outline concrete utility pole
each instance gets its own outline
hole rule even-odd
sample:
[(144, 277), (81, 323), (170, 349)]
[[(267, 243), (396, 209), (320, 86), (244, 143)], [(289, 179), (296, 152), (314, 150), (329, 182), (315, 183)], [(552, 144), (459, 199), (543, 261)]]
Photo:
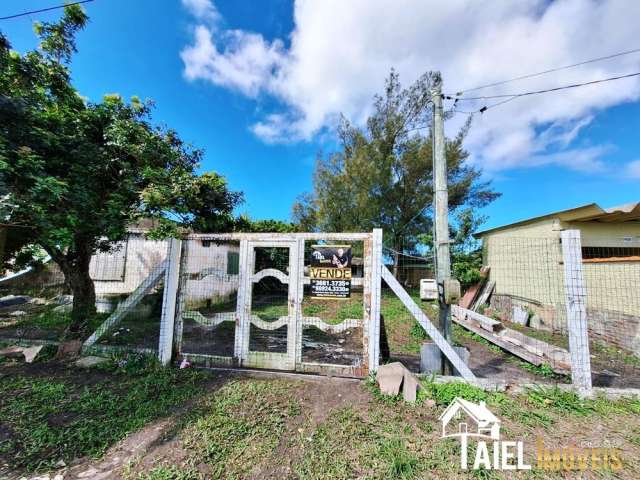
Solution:
[[(433, 150), (434, 202), (434, 244), (436, 252), (436, 277), (439, 293), (439, 321), (443, 336), (450, 345), (452, 343), (451, 322), (451, 308), (444, 298), (444, 287), (445, 281), (451, 278), (448, 213), (447, 164), (446, 165), (443, 108), (442, 87), (440, 80), (432, 87), (431, 94), (433, 105)], [(449, 362), (443, 354), (443, 373), (449, 376), (453, 373)]]

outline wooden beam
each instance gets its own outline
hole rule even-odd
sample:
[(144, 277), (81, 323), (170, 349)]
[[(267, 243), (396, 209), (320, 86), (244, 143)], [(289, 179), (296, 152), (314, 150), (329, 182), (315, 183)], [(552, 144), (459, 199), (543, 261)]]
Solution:
[(471, 381), (476, 379), (475, 375), (463, 361), (430, 320), (404, 289), (387, 268), (382, 266), (382, 277), (385, 281), (430, 337), (455, 368), (462, 376), (466, 380)]
[(163, 299), (158, 352), (158, 357), (162, 365), (168, 365), (171, 361), (173, 349), (174, 329), (176, 313), (176, 304), (179, 281), (182, 244), (181, 240), (173, 238), (169, 241), (167, 257), (167, 265), (165, 271)]
[(169, 260), (165, 260), (152, 270), (150, 274), (146, 277), (131, 295), (123, 302), (115, 310), (96, 330), (84, 343), (83, 347), (88, 347), (94, 344), (109, 330), (119, 323), (130, 311), (133, 308), (155, 287), (164, 276), (168, 261)]
[[(531, 337), (512, 329), (503, 328), (498, 331), (493, 331), (485, 327), (496, 321), (485, 316), (460, 307), (453, 307), (453, 317), (454, 322), (514, 355), (534, 365), (539, 366), (546, 363), (558, 374), (567, 374), (571, 367), (569, 352), (561, 348)], [(476, 320), (483, 316), (482, 324)]]
[(586, 308), (587, 293), (582, 268), (582, 257), (581, 238), (579, 230), (563, 230), (561, 234), (564, 274), (565, 300), (567, 316), (567, 324), (569, 332), (569, 344), (571, 355), (571, 365), (572, 383), (582, 395), (589, 396), (592, 392), (591, 368)]

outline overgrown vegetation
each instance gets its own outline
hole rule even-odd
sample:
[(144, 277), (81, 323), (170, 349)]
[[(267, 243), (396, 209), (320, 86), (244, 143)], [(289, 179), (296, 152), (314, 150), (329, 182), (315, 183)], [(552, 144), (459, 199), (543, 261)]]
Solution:
[[(572, 392), (556, 388), (536, 388), (519, 395), (484, 390), (462, 382), (439, 383), (431, 379), (423, 379), (417, 403), (411, 406), (399, 398), (382, 396), (373, 382), (368, 382), (369, 396), (358, 384), (254, 379), (226, 377), (215, 382), (215, 389), (201, 391), (202, 385), (212, 385), (210, 373), (159, 369), (140, 356), (118, 358), (78, 380), (76, 375), (59, 369), (50, 379), (35, 375), (13, 375), (0, 378), (0, 411), (6, 440), (0, 443), (1, 459), (20, 471), (47, 470), (60, 461), (88, 455), (98, 457), (119, 439), (190, 400), (190, 408), (174, 418), (160, 442), (172, 442), (145, 460), (143, 451), (123, 463), (121, 476), (129, 480), (192, 480), (210, 478), (390, 479), (459, 478), (459, 441), (440, 438), (439, 416), (456, 396), (475, 402), (484, 401), (503, 422), (503, 435), (510, 439), (523, 439), (534, 446), (535, 435), (542, 435), (549, 444), (566, 441), (564, 435), (593, 435), (584, 428), (585, 422), (598, 425), (602, 434), (614, 432), (624, 440), (625, 470), (630, 476), (637, 465), (640, 400), (582, 399)], [(499, 472), (476, 472), (476, 478), (511, 478)], [(544, 473), (534, 471), (532, 475), (546, 478)], [(425, 400), (432, 399), (436, 406), (429, 406)]]
[(148, 422), (173, 411), (175, 407), (190, 399), (202, 387), (202, 375), (196, 372), (160, 368), (141, 357), (119, 358), (103, 368), (108, 374), (96, 371), (90, 375), (93, 381), (85, 385), (74, 378), (79, 373), (75, 370), (63, 378), (32, 377), (8, 375), (0, 377), (0, 416), (4, 428), (12, 434), (0, 440), (0, 459), (11, 468), (32, 471), (50, 468), (61, 460), (67, 463), (75, 458), (85, 456), (100, 457), (109, 446), (142, 427)]

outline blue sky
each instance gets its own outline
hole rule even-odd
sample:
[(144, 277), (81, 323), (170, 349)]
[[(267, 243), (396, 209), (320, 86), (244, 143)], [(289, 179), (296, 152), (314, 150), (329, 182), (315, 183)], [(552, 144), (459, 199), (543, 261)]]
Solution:
[[(420, 10), (410, 11), (403, 2), (391, 12), (391, 2), (321, 2), (299, 5), (283, 0), (253, 2), (193, 0), (186, 1), (97, 0), (84, 6), (92, 21), (78, 37), (78, 52), (73, 62), (73, 79), (81, 93), (94, 100), (114, 91), (126, 97), (135, 95), (156, 100), (155, 120), (176, 129), (184, 139), (206, 150), (203, 170), (215, 170), (226, 176), (232, 189), (244, 191), (247, 202), (238, 210), (254, 217), (288, 219), (295, 196), (311, 188), (314, 159), (318, 151), (330, 152), (335, 146), (332, 134), (337, 113), (343, 112), (356, 123), (361, 122), (390, 67), (397, 68), (406, 84), (427, 69), (441, 69), (451, 91), (637, 47), (632, 12), (620, 16), (615, 5), (603, 1), (606, 11), (596, 12), (590, 0), (561, 2), (563, 9), (532, 0), (528, 8), (502, 6), (493, 16), (529, 22), (519, 34), (504, 21), (487, 26), (470, 48), (468, 42), (474, 24), (488, 24), (482, 12), (467, 9), (425, 13), (421, 29), (413, 28), (415, 17), (420, 20)], [(483, 168), (502, 197), (485, 210), (488, 227), (590, 202), (608, 206), (640, 200), (640, 84), (635, 79), (571, 94), (552, 94), (525, 101), (521, 99), (488, 111), (483, 118), (474, 120), (468, 140), (473, 162)], [(640, 53), (613, 63), (513, 84), (482, 93), (491, 94), (522, 91), (640, 70)], [(54, 20), (61, 12), (53, 12), (0, 22), (0, 27), (18, 51), (35, 47), (32, 20)], [(58, 4), (53, 0), (7, 0), (0, 5), (0, 16)], [(461, 32), (449, 31), (445, 48), (429, 47), (424, 35), (441, 35), (449, 15), (459, 20)], [(596, 38), (607, 22), (617, 22), (615, 38), (584, 40), (583, 28)], [(446, 126), (452, 134), (464, 119), (460, 114)], [(505, 45), (491, 40), (492, 32), (512, 39)], [(573, 19), (572, 26), (558, 30), (564, 17)], [(512, 48), (520, 42), (525, 46), (515, 58)]]

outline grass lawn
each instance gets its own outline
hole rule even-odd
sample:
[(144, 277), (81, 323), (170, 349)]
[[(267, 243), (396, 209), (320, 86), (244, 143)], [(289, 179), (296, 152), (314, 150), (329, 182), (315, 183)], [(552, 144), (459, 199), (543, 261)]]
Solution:
[[(228, 478), (356, 479), (483, 478), (581, 478), (576, 474), (554, 473), (537, 468), (535, 445), (540, 438), (548, 449), (572, 446), (617, 448), (624, 465), (620, 471), (600, 470), (582, 478), (612, 478), (637, 479), (640, 475), (640, 400), (581, 400), (576, 395), (551, 388), (532, 390), (516, 396), (503, 393), (489, 393), (462, 383), (442, 384), (424, 382), (415, 406), (394, 398), (382, 397), (372, 383), (331, 378), (313, 379), (244, 376), (189, 370), (162, 370), (134, 360), (84, 372), (52, 361), (30, 365), (0, 363), (0, 478), (15, 478), (34, 472), (63, 472), (68, 479), (87, 472), (132, 480)], [(483, 400), (502, 421), (502, 439), (525, 441), (525, 460), (535, 467), (531, 472), (516, 475), (492, 471), (464, 473), (460, 470), (460, 447), (457, 439), (441, 439), (439, 416), (456, 395), (477, 402)]]

